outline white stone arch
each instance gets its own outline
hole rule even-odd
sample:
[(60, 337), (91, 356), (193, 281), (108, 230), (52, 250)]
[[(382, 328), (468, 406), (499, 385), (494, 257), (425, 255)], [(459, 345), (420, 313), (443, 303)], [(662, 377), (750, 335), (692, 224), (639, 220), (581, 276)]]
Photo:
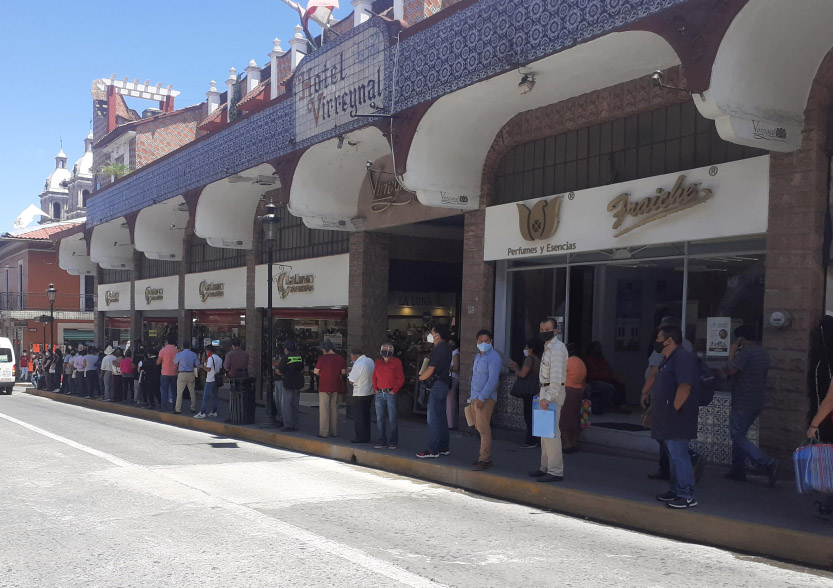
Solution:
[(196, 235), (203, 238), (213, 247), (235, 249), (251, 249), (253, 244), (254, 219), (259, 200), (265, 192), (280, 188), (280, 181), (274, 173), (275, 169), (269, 164), (262, 164), (230, 177), (211, 183), (202, 190), (196, 208), (194, 230)]
[(58, 247), (58, 258), (59, 266), (69, 274), (78, 276), (83, 275), (94, 275), (96, 272), (96, 265), (90, 258), (87, 252), (87, 243), (84, 234), (80, 232), (61, 238)]
[(802, 0), (798, 2), (786, 2), (782, 0), (756, 0), (747, 3), (734, 18), (722, 40), (713, 64), (709, 90), (701, 96), (695, 94), (695, 103), (703, 116), (714, 119), (721, 138), (735, 143), (775, 151), (789, 152), (799, 148), (802, 140), (803, 116), (810, 90), (820, 64), (833, 45), (833, 3), (829, 0)]
[(356, 230), (354, 219), (358, 216), (359, 193), (367, 174), (367, 163), (390, 153), (390, 145), (380, 130), (374, 127), (367, 127), (310, 147), (301, 157), (293, 175), (288, 208), (293, 215), (302, 217), (305, 224), (311, 228), (341, 230)]
[(134, 249), (132, 245), (129, 227), (124, 216), (93, 227), (90, 245), (90, 259), (105, 269), (132, 269)]
[(648, 75), (657, 70), (676, 66), (681, 62), (672, 47), (658, 35), (640, 30), (611, 34), (527, 65), (520, 71), (531, 73), (536, 81), (533, 89), (523, 95), (518, 89), (523, 75), (518, 71), (511, 71), (442, 97), (428, 110), (418, 125), (408, 155), (404, 181), (407, 188), (415, 192), (423, 205), (468, 209), (478, 209), (484, 162), (497, 133), (514, 115)]
[(188, 205), (181, 195), (142, 209), (137, 216), (134, 229), (134, 247), (139, 251), (143, 252), (148, 259), (155, 259), (177, 261), (182, 261), (184, 232), (188, 225), (189, 215)]

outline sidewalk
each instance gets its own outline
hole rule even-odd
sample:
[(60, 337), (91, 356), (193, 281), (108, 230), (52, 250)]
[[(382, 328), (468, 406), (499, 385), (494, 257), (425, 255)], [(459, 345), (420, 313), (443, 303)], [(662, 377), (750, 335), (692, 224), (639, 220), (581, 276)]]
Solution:
[[(792, 480), (780, 480), (774, 489), (768, 488), (763, 478), (753, 476), (745, 484), (724, 479), (725, 469), (707, 467), (696, 493), (700, 507), (682, 512), (668, 509), (654, 498), (668, 489), (666, 482), (647, 479), (647, 473), (656, 469), (656, 461), (643, 454), (614, 455), (585, 443), (581, 452), (565, 455), (565, 480), (557, 484), (539, 484), (526, 475), (539, 466), (540, 450), (520, 448), (520, 436), (503, 430), (493, 441), (493, 468), (485, 472), (472, 472), (472, 462), (478, 457), (479, 437), (451, 431), (451, 456), (425, 460), (416, 459), (415, 454), (424, 449), (428, 434), (427, 425), (414, 419), (400, 419), (398, 450), (374, 449), (372, 444), (352, 444), (354, 425), (341, 414), (338, 438), (318, 439), (318, 406), (301, 406), (301, 425), (298, 433), (281, 433), (275, 429), (260, 429), (265, 410), (258, 406), (256, 425), (239, 426), (223, 423), (228, 413), (228, 404), (222, 401), (218, 419), (192, 419), (184, 402), (183, 416), (26, 388), (24, 392), (62, 402), (232, 437), (415, 477), (514, 502), (659, 535), (821, 567), (833, 567), (833, 523), (815, 515), (812, 503), (827, 496), (797, 495)], [(782, 472), (790, 473), (792, 463), (781, 463)]]

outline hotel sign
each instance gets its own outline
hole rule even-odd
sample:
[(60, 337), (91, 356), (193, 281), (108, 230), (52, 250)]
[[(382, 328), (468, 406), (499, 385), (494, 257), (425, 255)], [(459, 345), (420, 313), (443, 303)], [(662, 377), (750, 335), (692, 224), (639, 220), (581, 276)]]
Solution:
[(311, 57), (304, 58), (296, 70), (293, 81), (296, 119), (296, 141), (301, 141), (353, 121), (353, 114), (373, 114), (384, 105), (385, 65), (386, 40), (382, 29), (374, 27), (367, 27), (353, 37), (319, 51)]
[(744, 160), (627, 182), (487, 208), (484, 247), (484, 260), (529, 258), (576, 252), (613, 250), (622, 248), (763, 234), (768, 230), (769, 155)]

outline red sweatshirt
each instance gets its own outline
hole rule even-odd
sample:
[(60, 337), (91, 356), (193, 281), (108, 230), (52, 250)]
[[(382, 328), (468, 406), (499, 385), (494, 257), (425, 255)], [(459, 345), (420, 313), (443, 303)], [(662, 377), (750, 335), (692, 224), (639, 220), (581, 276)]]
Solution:
[(372, 377), (372, 381), (374, 392), (383, 389), (390, 389), (394, 395), (401, 389), (404, 384), (405, 380), (401, 361), (395, 357), (391, 357), (387, 363), (381, 358), (376, 360)]

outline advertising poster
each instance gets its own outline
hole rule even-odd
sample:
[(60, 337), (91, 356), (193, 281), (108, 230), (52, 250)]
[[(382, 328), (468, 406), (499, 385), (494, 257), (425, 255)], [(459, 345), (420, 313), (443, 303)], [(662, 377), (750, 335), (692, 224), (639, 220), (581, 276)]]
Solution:
[(707, 317), (707, 357), (729, 357), (731, 325), (731, 317)]

